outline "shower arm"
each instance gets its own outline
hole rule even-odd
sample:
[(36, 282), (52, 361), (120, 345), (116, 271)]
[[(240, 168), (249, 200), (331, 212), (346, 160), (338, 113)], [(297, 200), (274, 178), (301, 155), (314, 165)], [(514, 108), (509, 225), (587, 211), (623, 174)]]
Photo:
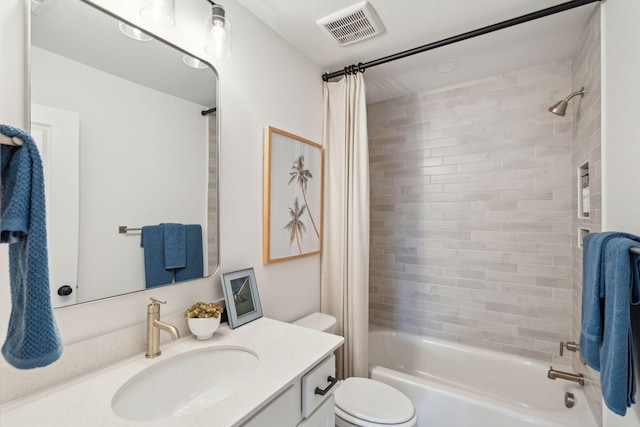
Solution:
[(584, 87), (581, 87), (581, 89), (572, 93), (567, 97), (564, 100), (564, 102), (567, 102), (572, 98), (578, 95), (580, 95), (582, 98), (584, 95)]

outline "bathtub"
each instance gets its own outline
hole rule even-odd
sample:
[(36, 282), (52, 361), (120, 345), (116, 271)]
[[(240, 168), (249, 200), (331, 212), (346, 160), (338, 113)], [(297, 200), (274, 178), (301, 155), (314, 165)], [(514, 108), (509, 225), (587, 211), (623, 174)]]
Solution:
[[(369, 337), (369, 355), (370, 377), (388, 384), (400, 390), (410, 398), (418, 412), (419, 427), (510, 427), (533, 426), (556, 427), (596, 427), (596, 423), (587, 404), (582, 387), (576, 383), (558, 379), (552, 380), (547, 378), (548, 366), (538, 362), (502, 353), (429, 338), (421, 337), (372, 326)], [(565, 408), (564, 397), (566, 392), (574, 393), (576, 403), (573, 408)], [(562, 367), (553, 367), (562, 370), (569, 370)]]

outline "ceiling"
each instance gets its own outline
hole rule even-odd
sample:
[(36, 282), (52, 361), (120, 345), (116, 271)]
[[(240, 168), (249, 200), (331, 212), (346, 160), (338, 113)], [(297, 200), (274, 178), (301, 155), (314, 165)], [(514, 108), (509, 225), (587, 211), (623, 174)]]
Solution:
[[(470, 31), (566, 2), (559, 0), (369, 0), (384, 26), (384, 32), (369, 39), (342, 48), (316, 24), (317, 20), (360, 2), (360, 0), (334, 0), (312, 1), (288, 0), (237, 0), (245, 7), (325, 71), (330, 72), (340, 70), (349, 65), (373, 60)], [(565, 59), (571, 56), (598, 2), (468, 40), (367, 69), (365, 75), (368, 102), (372, 103), (486, 77), (526, 67)], [(459, 64), (458, 68), (449, 72), (438, 72), (452, 64)]]

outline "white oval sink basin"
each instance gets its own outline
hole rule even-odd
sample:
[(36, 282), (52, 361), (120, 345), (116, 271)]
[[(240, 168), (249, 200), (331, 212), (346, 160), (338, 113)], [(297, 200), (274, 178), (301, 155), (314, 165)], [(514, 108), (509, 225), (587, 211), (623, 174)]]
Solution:
[(119, 416), (126, 419), (138, 421), (151, 421), (171, 415), (178, 416), (190, 413), (215, 403), (236, 392), (251, 379), (259, 364), (259, 359), (251, 350), (237, 347), (210, 347), (183, 353), (151, 366), (133, 377), (120, 387), (112, 399), (112, 409)]

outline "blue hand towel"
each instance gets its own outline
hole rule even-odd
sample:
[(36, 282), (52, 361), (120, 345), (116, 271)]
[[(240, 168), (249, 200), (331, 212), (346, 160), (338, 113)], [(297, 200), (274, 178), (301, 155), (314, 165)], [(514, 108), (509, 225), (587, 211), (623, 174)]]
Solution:
[(184, 224), (166, 223), (163, 224), (159, 224), (163, 227), (164, 233), (164, 265), (165, 269), (169, 269), (182, 268), (186, 266), (187, 249), (186, 238), (186, 232)]
[(200, 224), (190, 224), (185, 226), (186, 231), (187, 253), (187, 259), (186, 266), (180, 269), (176, 269), (175, 274), (175, 278), (176, 282), (198, 278), (203, 276), (203, 259), (202, 236), (202, 230)]
[(637, 256), (629, 252), (631, 247), (640, 247), (640, 242), (624, 237), (614, 237), (607, 242), (605, 248), (605, 288), (604, 311), (604, 331), (600, 357), (601, 367), (601, 387), (603, 398), (608, 408), (618, 415), (624, 416), (627, 408), (634, 404), (635, 384), (633, 353), (633, 338), (630, 309), (632, 304), (637, 305), (640, 301), (637, 297), (640, 293), (640, 282), (634, 280), (637, 273), (638, 265)]
[(149, 288), (171, 283), (173, 279), (173, 270), (169, 270), (165, 269), (164, 243), (164, 227), (160, 225), (153, 226), (142, 226), (141, 245), (144, 249), (144, 260), (146, 288)]
[(605, 295), (605, 280), (604, 265), (605, 245), (611, 239), (617, 237), (624, 237), (632, 239), (639, 237), (627, 233), (613, 232), (591, 233), (584, 237), (583, 258), (583, 276), (582, 309), (580, 348), (585, 361), (594, 369), (600, 370), (600, 349), (602, 344), (604, 323), (603, 302)]
[(53, 313), (50, 294), (46, 232), (46, 219), (43, 170), (41, 160), (32, 137), (24, 131), (5, 125), (0, 125), (0, 132), (8, 137), (19, 136), (24, 142), (21, 147), (1, 145), (1, 163), (0, 167), (1, 181), (0, 243), (9, 243), (9, 263), (11, 298), (12, 305), (6, 340), (2, 347), (2, 353), (9, 364), (19, 369), (28, 369), (46, 366), (54, 362), (61, 356), (63, 348)]

